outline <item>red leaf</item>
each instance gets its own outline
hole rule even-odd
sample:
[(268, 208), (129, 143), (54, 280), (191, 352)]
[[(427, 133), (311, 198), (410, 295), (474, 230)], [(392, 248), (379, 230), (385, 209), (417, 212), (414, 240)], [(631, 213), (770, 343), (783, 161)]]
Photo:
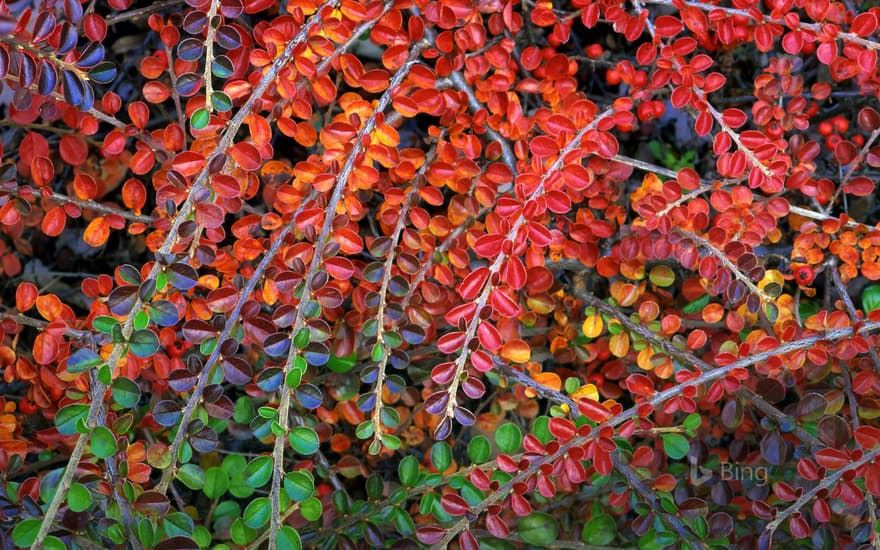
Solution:
[(477, 335), (481, 346), (490, 352), (495, 353), (502, 347), (502, 337), (498, 330), (489, 322), (481, 322), (477, 331)]
[(466, 333), (461, 331), (456, 331), (445, 334), (439, 338), (437, 342), (438, 348), (442, 353), (449, 354), (459, 351), (464, 346), (466, 338)]
[(67, 134), (60, 139), (59, 146), (59, 152), (61, 157), (64, 162), (73, 166), (78, 166), (84, 163), (88, 156), (88, 147), (86, 143), (81, 137), (71, 134)]
[(469, 529), (463, 531), (459, 537), (459, 546), (461, 550), (479, 550), (480, 545), (474, 536)]
[(872, 449), (880, 445), (880, 429), (872, 426), (861, 426), (855, 430), (855, 437), (856, 441), (863, 449), (868, 450)]
[(519, 257), (514, 256), (510, 258), (505, 262), (505, 266), (502, 272), (503, 274), (503, 280), (510, 285), (513, 289), (518, 290), (522, 288), (525, 284), (527, 279), (527, 272)]
[(513, 492), (511, 495), (511, 508), (517, 516), (522, 517), (529, 515), (532, 511), (532, 508), (529, 502), (520, 494)]
[(250, 171), (256, 170), (260, 167), (262, 160), (259, 151), (253, 144), (245, 142), (240, 142), (231, 148), (230, 154), (233, 159), (242, 169)]
[(821, 523), (827, 523), (831, 518), (831, 511), (829, 506), (826, 500), (820, 498), (815, 501), (812, 507), (812, 511), (815, 519)]
[(466, 514), (470, 509), (470, 507), (462, 497), (456, 494), (450, 493), (445, 495), (441, 499), (441, 507), (449, 514), (455, 516), (461, 516)]
[(826, 448), (817, 452), (815, 457), (818, 464), (829, 469), (839, 469), (845, 467), (850, 461), (847, 454), (839, 450), (831, 448)]
[(439, 527), (429, 526), (425, 526), (417, 529), (416, 535), (421, 542), (428, 545), (432, 545), (440, 541), (446, 534), (447, 530)]
[(54, 177), (54, 167), (51, 161), (47, 158), (43, 156), (36, 156), (30, 163), (31, 176), (37, 186), (42, 187), (48, 185)]
[(655, 20), (655, 24), (656, 34), (662, 38), (669, 38), (675, 36), (683, 30), (683, 23), (678, 19), (670, 15), (662, 15)]
[(16, 303), (16, 308), (19, 312), (23, 313), (33, 307), (36, 302), (38, 295), (38, 289), (33, 283), (27, 282), (23, 282), (17, 287), (15, 299)]
[(634, 373), (626, 379), (626, 385), (628, 390), (635, 395), (649, 396), (655, 394), (655, 386), (652, 380), (646, 375), (638, 373)]
[(738, 128), (747, 122), (748, 118), (745, 112), (736, 108), (731, 108), (723, 110), (722, 118), (725, 123), (732, 128)]
[(457, 287), (457, 291), (463, 300), (469, 301), (474, 299), (482, 289), (489, 276), (490, 272), (489, 268), (485, 266), (481, 266), (468, 274)]
[(586, 398), (582, 398), (577, 401), (579, 411), (592, 421), (597, 422), (602, 422), (611, 417), (611, 412), (597, 401)]
[(607, 159), (612, 159), (619, 153), (619, 144), (616, 138), (611, 134), (607, 132), (599, 132), (596, 138), (597, 150), (600, 157)]
[(175, 156), (172, 165), (175, 169), (186, 177), (190, 177), (199, 173), (206, 163), (205, 157), (201, 154), (190, 151), (184, 151)]
[(41, 229), (44, 234), (51, 237), (58, 237), (63, 231), (66, 224), (67, 215), (63, 206), (56, 206), (46, 212), (41, 222)]
[(559, 148), (556, 144), (555, 140), (547, 136), (537, 136), (530, 141), (529, 148), (533, 155), (537, 156), (546, 157), (558, 154), (559, 152)]
[(485, 519), (487, 529), (491, 534), (497, 538), (502, 539), (509, 537), (510, 533), (509, 528), (505, 522), (496, 514), (488, 514)]
[(870, 36), (878, 28), (878, 20), (876, 14), (869, 12), (868, 12), (858, 14), (853, 20), (850, 28), (850, 32), (854, 33), (863, 38)]
[(562, 442), (570, 440), (575, 435), (575, 427), (572, 422), (564, 418), (551, 418), (548, 425), (549, 430), (556, 438)]
[(487, 234), (479, 237), (474, 244), (473, 249), (479, 256), (489, 259), (496, 257), (501, 251), (502, 244), (506, 239), (503, 235), (497, 234)]

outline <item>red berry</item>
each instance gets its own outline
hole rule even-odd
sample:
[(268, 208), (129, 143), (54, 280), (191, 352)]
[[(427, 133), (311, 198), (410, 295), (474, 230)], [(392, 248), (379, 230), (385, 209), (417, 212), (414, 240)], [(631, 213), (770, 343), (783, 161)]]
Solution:
[(834, 130), (834, 126), (831, 120), (826, 120), (819, 123), (818, 130), (821, 136), (830, 136)]
[(842, 134), (847, 132), (849, 128), (849, 121), (843, 115), (839, 115), (834, 117), (833, 121), (834, 127), (837, 132)]
[(599, 44), (595, 43), (590, 45), (586, 48), (586, 53), (588, 57), (592, 59), (596, 59), (602, 56), (604, 52), (603, 47)]
[(794, 268), (794, 277), (796, 282), (800, 285), (808, 285), (812, 283), (815, 277), (815, 273), (813, 269), (808, 265), (800, 265), (795, 267)]
[(605, 77), (608, 84), (615, 85), (619, 84), (621, 81), (621, 77), (619, 72), (615, 69), (609, 69), (606, 73)]
[(19, 403), (18, 407), (21, 413), (28, 415), (34, 414), (37, 410), (37, 406), (31, 401), (27, 399), (22, 399)]

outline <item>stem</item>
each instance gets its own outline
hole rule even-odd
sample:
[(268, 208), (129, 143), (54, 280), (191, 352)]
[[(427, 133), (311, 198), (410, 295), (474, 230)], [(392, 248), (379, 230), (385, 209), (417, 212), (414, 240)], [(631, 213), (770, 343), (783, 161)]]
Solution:
[[(565, 456), (570, 449), (581, 446), (594, 439), (607, 428), (614, 428), (637, 416), (639, 409), (646, 404), (654, 408), (679, 395), (686, 388), (700, 386), (722, 378), (734, 370), (744, 368), (763, 362), (772, 357), (809, 348), (823, 341), (834, 341), (849, 337), (855, 334), (880, 329), (880, 322), (867, 322), (856, 331), (851, 327), (830, 330), (818, 335), (806, 337), (780, 345), (775, 349), (761, 352), (703, 373), (696, 377), (683, 381), (672, 387), (656, 393), (644, 403), (632, 407), (597, 426), (589, 434), (576, 437), (561, 445), (556, 452), (531, 462), (529, 466), (483, 500), (471, 509), (472, 515), (479, 515), (492, 505), (506, 496), (516, 483), (524, 482), (539, 471), (544, 464), (553, 463)], [(473, 522), (468, 516), (451, 526), (444, 537), (432, 547), (439, 550), (443, 548)], [(879, 447), (870, 453), (871, 457), (880, 451)], [(835, 474), (838, 478), (843, 471)]]
[(116, 24), (123, 21), (145, 17), (153, 13), (184, 3), (184, 0), (167, 0), (163, 2), (156, 2), (150, 5), (141, 8), (133, 9), (123, 12), (111, 15), (106, 18), (106, 23), (108, 26)]
[(679, 537), (685, 541), (695, 550), (705, 549), (706, 547), (699, 539), (693, 531), (683, 524), (678, 517), (663, 510), (660, 500), (638, 477), (630, 465), (622, 463), (618, 455), (612, 454), (612, 463), (615, 469), (626, 479), (627, 483), (652, 509), (655, 514), (674, 531)]
[[(319, 12), (313, 17), (287, 45), (279, 57), (275, 59), (263, 75), (246, 102), (229, 122), (217, 146), (217, 154), (223, 154), (231, 145), (238, 130), (263, 93), (274, 80), (281, 68), (287, 64), (292, 56), (294, 48), (307, 37), (309, 29), (321, 19)], [(211, 163), (208, 161), (191, 188), (173, 221), (159, 252), (167, 255), (177, 242), (180, 227), (194, 209), (196, 198), (207, 183)], [(75, 470), (69, 464), (49, 505), (49, 510), (56, 512), (65, 498)], [(138, 296), (122, 326), (123, 337), (127, 340), (131, 335), (135, 317), (132, 313), (138, 310), (144, 305)], [(88, 441), (88, 434), (80, 434), (73, 451), (70, 464), (78, 464)], [(53, 519), (54, 513), (45, 516), (32, 548), (35, 550), (41, 546)], [(117, 344), (112, 351), (107, 363), (112, 369), (117, 365), (127, 347), (123, 344)], [(103, 400), (93, 400), (89, 412), (87, 425), (92, 426), (94, 421), (103, 405)], [(163, 267), (157, 261), (146, 279), (152, 279), (158, 276)], [(103, 396), (106, 386), (98, 381), (95, 394)], [(336, 5), (333, 0), (328, 5)]]
[[(568, 162), (572, 162), (568, 155), (579, 147), (584, 136), (590, 131), (596, 128), (600, 121), (614, 113), (613, 108), (600, 113), (588, 124), (579, 130), (577, 134), (569, 141), (543, 175), (537, 187), (529, 196), (527, 200), (534, 200), (543, 194), (546, 183), (551, 175), (562, 169), (563, 165)], [(481, 320), (479, 313), (487, 304), (489, 297), (495, 286), (491, 281), (494, 275), (498, 274), (508, 255), (501, 251), (489, 267), (489, 276), (485, 285), (476, 301), (475, 313), (468, 325), (465, 336), (464, 341), (469, 343), (474, 337)], [(462, 378), (469, 352), (466, 345), (456, 359), (455, 372), (446, 391), (448, 397), (443, 419), (435, 432), (435, 438), (440, 428), (444, 427), (444, 422), (451, 422), (457, 400), (457, 391)], [(526, 221), (521, 209), (511, 223), (511, 227), (506, 236), (506, 240), (515, 243), (519, 233)]]
[(756, 295), (760, 298), (762, 303), (772, 303), (772, 299), (761, 290), (732, 262), (727, 257), (724, 253), (707, 240), (691, 232), (682, 230), (677, 230), (678, 233), (694, 241), (707, 250), (721, 262), (726, 267), (730, 270), (734, 277), (744, 284), (752, 294)]
[[(205, 65), (203, 74), (203, 78), (205, 87), (205, 108), (210, 114), (213, 110), (212, 99), (213, 90), (212, 75), (214, 36), (215, 38), (216, 28), (213, 24), (209, 24), (207, 28), (207, 32), (205, 45), (206, 49)], [(207, 15), (207, 19), (210, 23), (217, 14), (220, 4), (220, 0), (212, 0)]]
[[(354, 139), (354, 145), (348, 155), (326, 207), (326, 215), (320, 232), (316, 240), (312, 261), (303, 283), (303, 289), (311, 289), (311, 283), (323, 260), (323, 253), (330, 237), (335, 211), (347, 187), (348, 180), (356, 167), (364, 148), (364, 137), (370, 135), (377, 123), (377, 118), (391, 103), (392, 93), (403, 81), (416, 61), (421, 50), (428, 45), (423, 41), (414, 45), (407, 60), (392, 77), (386, 90), (378, 101), (374, 110)], [(277, 533), (281, 526), (280, 521), (279, 497), (284, 469), (284, 449), (286, 437), (276, 437), (273, 452), (273, 474), (270, 495), (272, 510), (269, 537), (269, 550), (275, 550)], [(283, 383), (281, 388), (278, 415), (278, 422), (284, 430), (288, 430), (291, 389), (286, 381), (299, 351), (292, 341), (290, 351), (283, 367)], [(296, 317), (291, 329), (291, 341), (305, 322), (303, 307), (298, 307)], [(311, 290), (306, 290), (299, 306), (309, 299)]]
[[(31, 550), (38, 550), (42, 548), (44, 541), (61, 506), (65, 499), (57, 495), (66, 495), (84, 453), (89, 440), (88, 433), (79, 436), (69, 459), (68, 463), (56, 489), (55, 495), (49, 503), (39, 529), (31, 546)], [(89, 433), (97, 424), (98, 419), (103, 417), (105, 411), (104, 402), (105, 385), (99, 382), (97, 376), (97, 370), (92, 370), (91, 375), (91, 388), (90, 395), (92, 402), (86, 422)]]
[(119, 216), (132, 222), (151, 224), (157, 219), (149, 216), (138, 215), (111, 205), (99, 203), (91, 199), (81, 199), (52, 191), (48, 193), (44, 193), (48, 198), (62, 202), (76, 205), (83, 209), (89, 210), (103, 214)]
[(776, 518), (765, 527), (765, 532), (771, 532), (770, 536), (772, 541), (772, 535), (785, 519), (805, 505), (816, 495), (824, 490), (830, 490), (839, 479), (845, 474), (850, 471), (855, 470), (875, 459), (880, 453), (880, 447), (867, 452), (858, 460), (852, 462), (840, 469), (829, 475), (810, 490), (806, 492), (791, 505), (777, 514)]

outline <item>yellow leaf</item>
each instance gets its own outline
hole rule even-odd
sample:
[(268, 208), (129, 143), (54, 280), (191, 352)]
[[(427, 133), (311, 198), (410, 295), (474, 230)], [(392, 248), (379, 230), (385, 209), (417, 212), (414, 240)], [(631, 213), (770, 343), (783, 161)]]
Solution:
[(526, 363), (531, 357), (531, 350), (529, 345), (524, 341), (520, 339), (514, 339), (504, 344), (501, 349), (500, 354), (501, 357), (509, 361), (519, 363)]
[(599, 395), (596, 386), (593, 384), (586, 384), (579, 388), (575, 393), (571, 394), (571, 398), (576, 401), (582, 398), (587, 398), (595, 401), (599, 401)]
[(630, 342), (628, 334), (624, 332), (615, 334), (609, 339), (609, 350), (615, 357), (622, 358), (628, 354), (630, 347)]
[(597, 314), (588, 316), (585, 320), (582, 327), (585, 336), (589, 338), (597, 338), (602, 332), (604, 327), (604, 323), (600, 315)]

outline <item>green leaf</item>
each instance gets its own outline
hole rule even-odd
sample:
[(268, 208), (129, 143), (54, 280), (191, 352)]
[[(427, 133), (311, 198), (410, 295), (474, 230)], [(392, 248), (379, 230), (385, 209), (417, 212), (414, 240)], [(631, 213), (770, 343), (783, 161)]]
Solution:
[(68, 550), (68, 546), (59, 538), (55, 536), (48, 536), (44, 539), (42, 549), (45, 550)]
[(178, 536), (191, 537), (195, 529), (195, 525), (193, 519), (187, 514), (179, 512), (174, 512), (167, 515), (163, 520), (163, 527), (167, 536), (172, 537)]
[(235, 544), (242, 545), (246, 545), (257, 537), (257, 532), (246, 525), (242, 518), (236, 518), (232, 523), (230, 530), (230, 537)]
[(118, 320), (112, 317), (108, 316), (97, 316), (92, 323), (94, 329), (102, 333), (111, 334), (113, 327), (120, 324)]
[(664, 450), (669, 458), (677, 460), (683, 458), (687, 455), (689, 448), (689, 440), (681, 434), (671, 433), (662, 435)]
[(433, 445), (430, 452), (431, 463), (438, 472), (444, 472), (450, 467), (452, 459), (452, 452), (450, 446), (444, 441), (440, 441)]
[(89, 410), (89, 406), (84, 404), (72, 404), (62, 408), (56, 413), (55, 420), (55, 424), (59, 432), (63, 435), (72, 435), (77, 433), (77, 424), (80, 420), (84, 421), (87, 417)]
[(701, 312), (705, 307), (709, 304), (710, 298), (708, 294), (704, 294), (704, 295), (691, 302), (687, 304), (681, 309), (684, 314), (693, 314)]
[(306, 521), (315, 521), (321, 517), (323, 511), (323, 507), (321, 502), (318, 498), (313, 496), (307, 499), (300, 504), (300, 511)]
[(534, 421), (532, 427), (532, 433), (544, 445), (555, 439), (555, 438), (549, 430), (549, 423), (550, 417), (542, 415), (537, 417)]
[(358, 425), (355, 431), (355, 435), (360, 439), (367, 439), (373, 436), (374, 431), (374, 427), (371, 420), (366, 420)]
[(141, 395), (140, 388), (136, 382), (128, 378), (120, 376), (113, 381), (112, 388), (112, 395), (115, 402), (125, 408), (130, 408), (134, 407), (138, 404)]
[(411, 487), (415, 486), (418, 480), (419, 472), (419, 461), (413, 456), (407, 456), (402, 460), (398, 466), (398, 472), (400, 481), (403, 485)]
[(401, 440), (397, 436), (389, 434), (381, 434), (381, 441), (384, 446), (390, 450), (398, 450), (401, 446)]
[(874, 284), (865, 287), (862, 294), (862, 305), (863, 311), (867, 314), (875, 310), (880, 309), (880, 285)]
[(498, 428), (495, 434), (495, 441), (500, 451), (506, 454), (512, 454), (519, 450), (522, 443), (523, 435), (520, 429), (517, 425), (510, 423), (505, 423)]
[(283, 525), (279, 531), (276, 540), (276, 547), (291, 550), (302, 550), (302, 545), (300, 535), (296, 530), (288, 525)]
[(92, 453), (97, 457), (103, 459), (113, 455), (117, 450), (117, 441), (115, 435), (107, 428), (99, 425), (92, 430), (90, 445)]
[(517, 534), (528, 544), (541, 547), (549, 547), (553, 542), (557, 540), (559, 532), (559, 527), (554, 517), (549, 514), (542, 512), (533, 512), (519, 521), (517, 527)]
[(216, 91), (211, 94), (211, 101), (212, 105), (217, 111), (222, 112), (226, 112), (232, 109), (232, 102), (228, 95), (223, 92)]
[(14, 544), (19, 547), (29, 547), (35, 540), (40, 528), (41, 523), (41, 519), (26, 519), (17, 523), (13, 529), (12, 534)]
[(148, 314), (144, 311), (139, 311), (135, 314), (133, 326), (137, 330), (141, 330), (145, 329), (149, 324), (150, 318)]
[(491, 446), (489, 441), (485, 436), (477, 435), (468, 443), (467, 452), (472, 464), (480, 464), (488, 461), (491, 455)]
[(267, 523), (270, 518), (272, 510), (270, 500), (266, 497), (260, 497), (251, 501), (244, 510), (243, 517), (246, 525), (253, 529), (258, 529)]
[(206, 479), (206, 474), (202, 468), (195, 464), (183, 464), (178, 470), (176, 474), (177, 479), (189, 488), (193, 490), (200, 490), (204, 487)]
[(132, 354), (140, 358), (149, 358), (159, 350), (160, 345), (158, 337), (153, 331), (146, 329), (141, 329), (134, 332), (129, 340), (129, 348)]
[(697, 429), (701, 426), (702, 418), (699, 413), (693, 413), (684, 419), (683, 425), (685, 428), (692, 431)]
[(617, 525), (613, 518), (609, 515), (605, 514), (601, 514), (592, 518), (584, 525), (581, 536), (582, 540), (587, 543), (598, 546), (603, 546), (610, 545), (616, 537), (618, 532)]
[(248, 463), (244, 470), (243, 477), (246, 484), (253, 488), (259, 488), (266, 484), (272, 476), (272, 470), (273, 462), (271, 457), (267, 456), (261, 456), (254, 459)]
[(210, 115), (206, 108), (200, 108), (193, 112), (190, 121), (192, 128), (196, 130), (200, 130), (204, 128), (208, 125), (210, 119)]
[(292, 429), (288, 436), (289, 441), (293, 449), (300, 454), (305, 455), (310, 455), (315, 453), (319, 450), (320, 442), (317, 433), (311, 428), (304, 426), (297, 426)]
[(331, 354), (325, 366), (333, 372), (340, 373), (345, 373), (350, 371), (355, 366), (357, 358), (357, 353), (353, 353), (347, 356), (339, 357)]
[(100, 365), (103, 361), (101, 357), (94, 350), (86, 348), (81, 348), (72, 354), (67, 361), (67, 371), (72, 374), (80, 373)]
[(83, 484), (74, 482), (69, 487), (67, 495), (67, 503), (70, 510), (74, 512), (81, 512), (86, 510), (90, 506), (92, 501), (90, 491)]
[(310, 473), (304, 470), (299, 470), (288, 473), (285, 477), (284, 482), (285, 491), (292, 501), (297, 502), (302, 502), (311, 497), (315, 493), (314, 480)]
[(230, 480), (228, 474), (220, 467), (210, 467), (205, 474), (205, 481), (203, 491), (207, 497), (213, 499), (221, 497), (228, 491), (230, 484)]

